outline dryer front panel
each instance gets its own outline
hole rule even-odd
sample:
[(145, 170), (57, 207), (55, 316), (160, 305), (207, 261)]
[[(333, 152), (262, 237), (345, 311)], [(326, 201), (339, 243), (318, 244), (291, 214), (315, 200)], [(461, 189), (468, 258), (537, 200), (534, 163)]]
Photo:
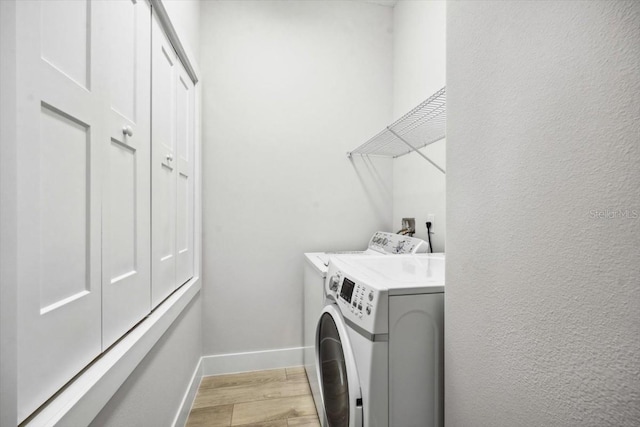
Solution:
[(325, 307), (320, 317), (317, 330), (316, 362), (318, 366), (319, 380), (327, 427), (362, 427), (362, 396), (353, 353), (343, 318), (336, 307), (332, 304)]

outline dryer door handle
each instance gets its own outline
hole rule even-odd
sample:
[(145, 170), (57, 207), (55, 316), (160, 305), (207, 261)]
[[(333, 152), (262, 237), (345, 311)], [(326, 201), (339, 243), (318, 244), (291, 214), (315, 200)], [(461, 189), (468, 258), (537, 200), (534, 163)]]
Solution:
[(356, 405), (355, 410), (355, 426), (362, 427), (363, 425), (363, 412), (362, 399), (357, 399), (360, 401), (360, 405)]

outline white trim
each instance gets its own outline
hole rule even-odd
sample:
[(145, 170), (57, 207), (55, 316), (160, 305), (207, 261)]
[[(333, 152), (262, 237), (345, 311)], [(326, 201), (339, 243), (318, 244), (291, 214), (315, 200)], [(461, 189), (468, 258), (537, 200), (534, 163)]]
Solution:
[(194, 84), (198, 83), (198, 73), (197, 66), (189, 59), (194, 57), (191, 53), (187, 51), (181, 42), (178, 35), (164, 6), (162, 0), (150, 0), (152, 8), (157, 17), (161, 27), (164, 31), (191, 79)]
[(217, 375), (261, 370), (274, 369), (295, 366), (302, 366), (303, 362), (303, 347), (295, 347), (281, 349), (260, 351), (203, 356), (201, 365), (202, 365), (203, 376)]
[(202, 379), (205, 376), (217, 375), (282, 368), (302, 365), (303, 347), (281, 349), (205, 356), (201, 357), (192, 377), (172, 425), (174, 427), (181, 427), (185, 425)]
[(196, 276), (179, 289), (160, 305), (143, 321), (112, 347), (54, 397), (24, 425), (29, 426), (75, 426), (88, 425), (113, 396), (168, 329), (201, 289), (201, 281)]
[(194, 85), (195, 91), (195, 136), (194, 159), (194, 173), (195, 177), (194, 190), (194, 207), (195, 211), (194, 226), (194, 276), (202, 277), (202, 272), (201, 268), (202, 264), (202, 194), (202, 100), (202, 82)]
[(17, 132), (16, 51), (17, 53), (16, 0), (0, 1), (0, 91), (1, 95), (0, 100), (0, 426), (16, 425), (17, 418), (17, 293), (18, 289), (17, 270), (17, 247), (18, 243), (17, 224), (17, 173), (18, 169), (16, 140)]
[(202, 377), (202, 358), (201, 356), (192, 376), (189, 387), (187, 389), (184, 396), (172, 425), (174, 427), (181, 427), (185, 426), (192, 406), (196, 396)]
[(303, 346), (283, 349), (205, 356), (201, 357), (195, 369), (182, 401), (173, 422), (171, 427), (180, 427), (185, 426), (200, 385), (202, 378), (206, 376), (282, 368), (302, 365)]

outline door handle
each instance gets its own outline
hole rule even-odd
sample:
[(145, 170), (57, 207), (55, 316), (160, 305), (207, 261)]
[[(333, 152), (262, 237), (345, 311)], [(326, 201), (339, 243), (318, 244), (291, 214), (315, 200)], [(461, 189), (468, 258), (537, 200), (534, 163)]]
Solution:
[(133, 131), (131, 127), (127, 125), (123, 127), (122, 132), (125, 135), (130, 137), (133, 135)]

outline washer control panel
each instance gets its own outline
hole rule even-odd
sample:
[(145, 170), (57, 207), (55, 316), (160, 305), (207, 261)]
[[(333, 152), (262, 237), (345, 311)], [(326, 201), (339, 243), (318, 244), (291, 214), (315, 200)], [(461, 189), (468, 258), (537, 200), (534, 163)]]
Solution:
[(428, 253), (428, 244), (423, 240), (417, 238), (385, 232), (378, 231), (373, 235), (369, 243), (369, 248), (382, 253), (393, 254), (405, 254)]

